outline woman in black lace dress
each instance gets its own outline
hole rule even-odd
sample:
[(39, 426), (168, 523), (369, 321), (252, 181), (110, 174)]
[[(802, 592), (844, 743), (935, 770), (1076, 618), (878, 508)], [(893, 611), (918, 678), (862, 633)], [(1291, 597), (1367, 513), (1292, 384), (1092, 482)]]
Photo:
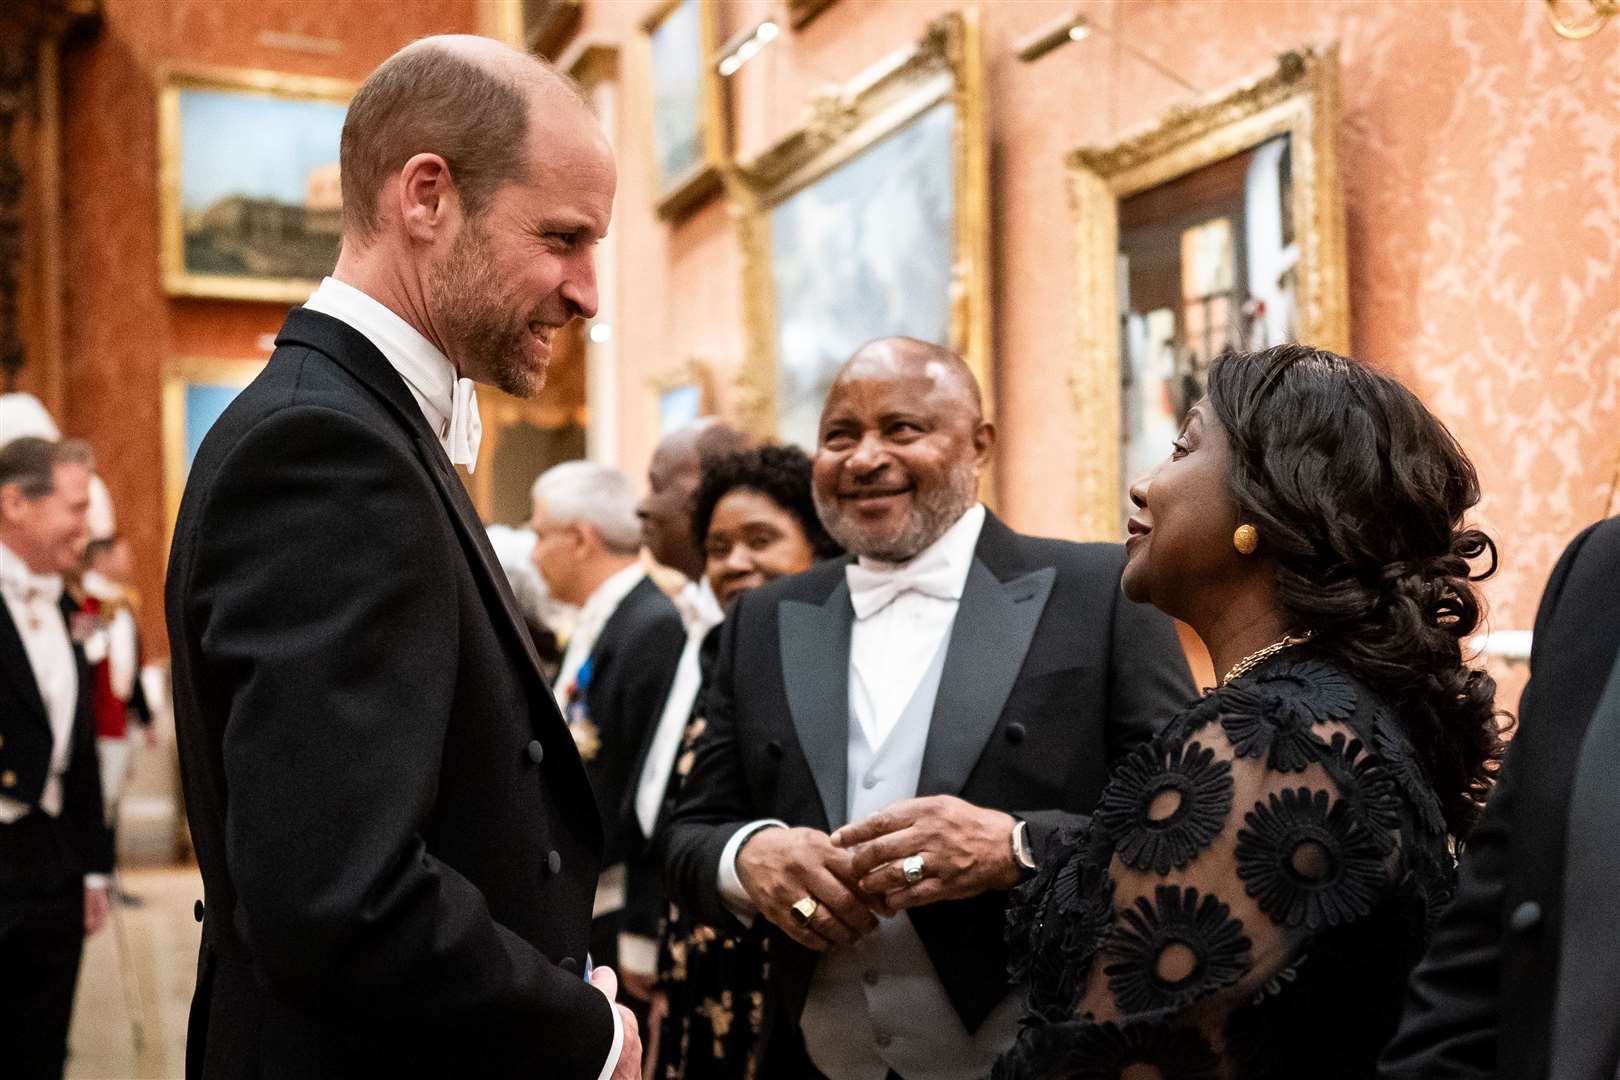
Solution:
[[(1494, 569), (1494, 545), (1462, 520), (1479, 496), (1475, 471), (1445, 428), (1402, 385), (1351, 360), (1299, 345), (1223, 357), (1210, 367), (1208, 396), (1191, 411), (1168, 460), (1135, 486), (1124, 591), (1187, 622), (1208, 646), (1222, 683), (1117, 768), (1086, 830), (1045, 854), (1041, 874), (1018, 893), (1008, 915), (1015, 977), (1029, 983), (1027, 1028), (996, 1069), (997, 1080), (1368, 1077), (1398, 1018), (1405, 980), (1453, 883), (1453, 848), (1476, 820), (1502, 740), (1491, 677), (1464, 665), (1461, 644), (1480, 619), (1472, 582)], [(1489, 554), (1490, 567), (1471, 579), (1470, 561)]]

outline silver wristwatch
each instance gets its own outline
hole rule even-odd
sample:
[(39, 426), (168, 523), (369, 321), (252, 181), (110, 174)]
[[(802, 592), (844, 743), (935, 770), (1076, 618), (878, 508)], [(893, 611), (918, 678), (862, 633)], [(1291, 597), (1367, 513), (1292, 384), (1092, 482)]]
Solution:
[(1033, 873), (1039, 869), (1028, 841), (1028, 820), (1019, 820), (1015, 825), (1011, 837), (1011, 844), (1012, 854), (1015, 862), (1025, 873)]

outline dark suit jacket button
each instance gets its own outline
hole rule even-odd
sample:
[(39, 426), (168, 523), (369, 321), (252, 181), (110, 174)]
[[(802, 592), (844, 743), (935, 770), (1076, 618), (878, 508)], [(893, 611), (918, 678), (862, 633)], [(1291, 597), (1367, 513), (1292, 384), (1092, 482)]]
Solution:
[(527, 754), (530, 760), (535, 764), (540, 764), (544, 758), (544, 748), (541, 742), (537, 739), (531, 741), (527, 747)]
[(558, 851), (552, 850), (547, 857), (547, 865), (551, 874), (555, 875), (560, 873), (562, 868), (562, 859)]
[(781, 760), (784, 755), (784, 750), (781, 743), (775, 739), (767, 743), (766, 750), (769, 756), (776, 760)]
[(580, 974), (580, 965), (578, 960), (572, 956), (564, 956), (560, 962), (559, 966), (570, 973), (576, 975)]
[(1527, 900), (1518, 905), (1510, 915), (1509, 924), (1510, 929), (1518, 933), (1524, 933), (1536, 927), (1541, 921), (1543, 912), (1540, 904), (1532, 900)]
[(205, 907), (202, 899), (195, 900), (193, 912), (195, 921), (201, 923), (204, 921)]
[(1008, 742), (1013, 745), (1018, 745), (1024, 740), (1026, 733), (1025, 726), (1021, 723), (1015, 722), (1008, 725), (1005, 731), (1005, 737)]

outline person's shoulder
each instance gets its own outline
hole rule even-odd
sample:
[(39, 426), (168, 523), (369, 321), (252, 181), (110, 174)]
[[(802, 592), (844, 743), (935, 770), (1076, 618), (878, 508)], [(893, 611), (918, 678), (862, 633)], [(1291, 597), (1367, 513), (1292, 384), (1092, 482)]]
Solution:
[(637, 629), (646, 628), (651, 630), (674, 628), (684, 637), (684, 629), (678, 609), (670, 598), (657, 584), (651, 576), (642, 578), (625, 596), (620, 605), (620, 610)]
[(1062, 576), (1085, 581), (1106, 581), (1110, 587), (1116, 587), (1125, 562), (1125, 550), (1123, 544), (1104, 542), (1082, 542), (1010, 532), (1012, 543), (1017, 547), (1022, 561), (1032, 568), (1052, 567)]

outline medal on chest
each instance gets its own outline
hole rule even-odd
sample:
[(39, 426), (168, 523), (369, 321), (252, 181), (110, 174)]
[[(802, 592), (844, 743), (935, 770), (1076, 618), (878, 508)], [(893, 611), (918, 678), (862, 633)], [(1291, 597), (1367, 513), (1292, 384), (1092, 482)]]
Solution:
[(588, 657), (579, 670), (567, 691), (566, 721), (582, 760), (588, 763), (596, 758), (601, 748), (601, 739), (599, 731), (588, 715), (585, 697), (592, 675), (594, 659)]

